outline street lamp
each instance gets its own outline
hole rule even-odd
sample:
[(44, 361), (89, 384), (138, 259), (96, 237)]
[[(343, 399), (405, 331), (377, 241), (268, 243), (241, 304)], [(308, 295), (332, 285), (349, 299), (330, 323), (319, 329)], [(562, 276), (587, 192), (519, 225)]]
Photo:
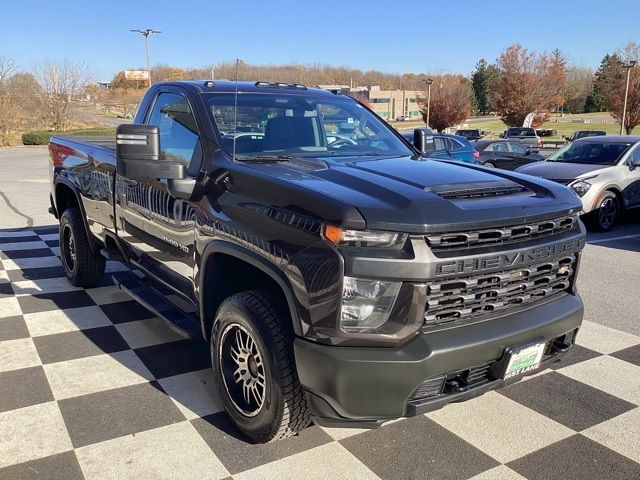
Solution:
[(428, 92), (427, 105), (427, 109), (426, 124), (428, 128), (429, 126), (430, 110), (430, 108), (431, 86), (433, 82), (434, 81), (430, 78), (426, 79), (422, 79), (422, 83), (423, 81), (427, 86)]
[(627, 70), (626, 81), (626, 85), (625, 89), (623, 110), (621, 123), (620, 130), (620, 135), (622, 135), (625, 127), (626, 114), (628, 93), (629, 88), (630, 76), (631, 69), (635, 67), (638, 61), (633, 60), (626, 63), (622, 62), (618, 62), (618, 65), (622, 68)]
[(149, 56), (148, 42), (148, 38), (150, 35), (159, 34), (162, 32), (158, 31), (151, 28), (148, 28), (143, 30), (137, 29), (132, 29), (129, 31), (141, 34), (145, 37), (145, 49), (147, 66), (148, 78), (149, 86), (151, 86), (151, 76)]

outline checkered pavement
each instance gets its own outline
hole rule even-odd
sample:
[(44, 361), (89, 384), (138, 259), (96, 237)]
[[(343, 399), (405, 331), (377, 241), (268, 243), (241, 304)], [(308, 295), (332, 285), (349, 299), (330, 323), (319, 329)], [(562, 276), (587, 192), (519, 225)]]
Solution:
[[(0, 479), (116, 479), (120, 478), (241, 479), (418, 479), (435, 478), (457, 479), (640, 478), (640, 337), (586, 321), (571, 357), (538, 375), (473, 400), (418, 417), (396, 421), (372, 431), (310, 427), (296, 437), (268, 445), (249, 445), (229, 422), (215, 393), (206, 343), (181, 339), (156, 317), (111, 285), (108, 274), (97, 288), (77, 289), (65, 280), (59, 258), (57, 226), (17, 231), (0, 231)], [(126, 267), (109, 261), (108, 272)]]

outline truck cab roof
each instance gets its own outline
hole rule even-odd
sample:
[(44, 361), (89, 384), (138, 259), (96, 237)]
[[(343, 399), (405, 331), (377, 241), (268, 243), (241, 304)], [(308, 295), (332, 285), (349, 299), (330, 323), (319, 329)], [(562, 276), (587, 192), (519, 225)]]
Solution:
[(279, 82), (253, 81), (211, 80), (186, 80), (182, 81), (157, 82), (153, 87), (165, 85), (172, 85), (182, 87), (194, 93), (235, 93), (236, 89), (240, 93), (275, 93), (279, 91), (291, 94), (298, 92), (303, 92), (308, 95), (310, 94), (329, 97), (335, 95), (340, 95), (340, 93), (317, 88), (313, 88), (300, 84), (294, 84)]

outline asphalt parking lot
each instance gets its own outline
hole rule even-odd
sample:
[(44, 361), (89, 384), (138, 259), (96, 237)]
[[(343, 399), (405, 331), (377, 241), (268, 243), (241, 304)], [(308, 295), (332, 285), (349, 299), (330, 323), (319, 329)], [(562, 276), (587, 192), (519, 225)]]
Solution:
[[(632, 219), (608, 234), (590, 234), (582, 260), (579, 288), (586, 305), (585, 322), (571, 356), (566, 361), (523, 381), (465, 403), (453, 405), (427, 415), (392, 422), (375, 431), (310, 427), (297, 437), (269, 445), (250, 445), (230, 425), (213, 390), (206, 343), (181, 339), (160, 321), (111, 285), (107, 274), (98, 287), (85, 290), (72, 287), (64, 277), (59, 263), (56, 221), (47, 212), (49, 191), (46, 148), (0, 149), (0, 479), (228, 478), (383, 479), (459, 479), (640, 478), (640, 296), (637, 291), (640, 274), (640, 221)], [(110, 261), (109, 272), (126, 267)]]

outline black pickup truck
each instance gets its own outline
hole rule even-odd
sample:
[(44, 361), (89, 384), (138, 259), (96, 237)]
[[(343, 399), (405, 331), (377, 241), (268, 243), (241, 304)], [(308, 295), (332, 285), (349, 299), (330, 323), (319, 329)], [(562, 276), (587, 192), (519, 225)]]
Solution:
[(193, 81), (154, 84), (146, 93), (132, 125), (120, 125), (115, 138), (78, 139), (53, 136), (50, 145), (52, 191), (50, 212), (59, 219), (61, 257), (67, 277), (74, 285), (88, 287), (101, 281), (107, 257), (128, 263), (132, 269), (113, 275), (113, 282), (188, 338), (200, 336), (210, 343), (213, 376), (224, 407), (238, 428), (254, 441), (265, 442), (297, 433), (311, 422), (331, 426), (375, 427), (386, 420), (423, 413), (520, 379), (568, 351), (582, 322), (583, 304), (576, 290), (576, 276), (586, 233), (578, 217), (582, 203), (566, 186), (520, 174), (424, 157), (419, 129), (413, 146), (361, 103), (346, 95), (295, 85), (259, 82)]

